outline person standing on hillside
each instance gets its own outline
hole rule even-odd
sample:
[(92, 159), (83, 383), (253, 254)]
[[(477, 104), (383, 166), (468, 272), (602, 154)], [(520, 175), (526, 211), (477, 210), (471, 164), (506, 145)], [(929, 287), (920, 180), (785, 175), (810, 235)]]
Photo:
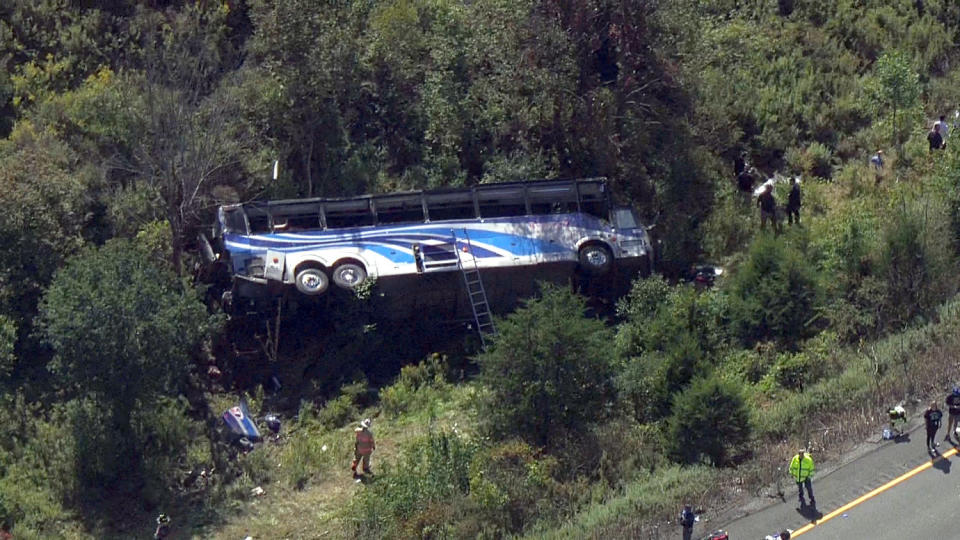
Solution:
[(372, 474), (370, 467), (370, 456), (375, 448), (374, 436), (370, 430), (371, 420), (368, 418), (362, 421), (359, 427), (355, 429), (356, 434), (355, 451), (355, 458), (352, 463), (351, 469), (355, 478), (357, 475), (357, 466), (362, 463), (362, 472), (365, 474)]
[(801, 192), (798, 177), (794, 176), (792, 179), (791, 189), (788, 196), (788, 201), (786, 207), (787, 218), (790, 225), (794, 224), (794, 219), (799, 226), (800, 222), (800, 217), (799, 212), (801, 205)]
[(768, 220), (772, 221), (772, 226), (775, 233), (779, 233), (778, 224), (776, 214), (776, 202), (773, 193), (773, 185), (772, 182), (765, 185), (762, 192), (758, 196), (757, 205), (760, 209), (761, 219), (760, 229), (764, 230)]
[(945, 115), (941, 115), (935, 125), (939, 125), (939, 131), (945, 145), (949, 135), (949, 125), (945, 119)]
[(870, 158), (870, 162), (874, 169), (875, 175), (875, 183), (878, 184), (881, 182), (884, 172), (884, 160), (883, 151), (878, 149), (876, 153)]
[(947, 430), (943, 441), (949, 441), (954, 434), (960, 419), (960, 387), (954, 386), (951, 393), (945, 398), (945, 403), (948, 408), (948, 415)]
[(682, 540), (691, 540), (694, 525), (696, 518), (692, 508), (690, 504), (685, 504), (680, 514), (679, 519), (683, 532)]
[(927, 137), (929, 145), (929, 149), (931, 152), (935, 150), (943, 149), (944, 145), (943, 137), (940, 132), (940, 127), (939, 123), (933, 125), (933, 129), (928, 133)]
[(935, 440), (936, 433), (941, 425), (942, 413), (938, 407), (936, 401), (932, 401), (924, 414), (925, 425), (926, 429), (926, 444), (930, 453), (936, 452), (936, 447), (940, 445)]
[(810, 498), (810, 506), (816, 508), (816, 503), (812, 489), (812, 476), (815, 468), (813, 459), (805, 449), (800, 449), (798, 453), (792, 458), (789, 468), (789, 473), (792, 479), (797, 483), (798, 489), (799, 503), (801, 508), (805, 507), (806, 503), (804, 497), (804, 485)]

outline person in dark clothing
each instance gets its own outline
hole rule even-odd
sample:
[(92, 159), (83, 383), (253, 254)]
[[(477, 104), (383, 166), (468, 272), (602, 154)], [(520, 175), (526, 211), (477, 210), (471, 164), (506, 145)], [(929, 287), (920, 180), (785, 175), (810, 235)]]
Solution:
[(170, 522), (170, 518), (165, 514), (161, 513), (156, 519), (157, 527), (155, 531), (154, 538), (156, 540), (165, 540), (170, 534), (171, 527)]
[(927, 138), (929, 143), (929, 147), (930, 151), (941, 149), (944, 147), (944, 143), (942, 135), (940, 133), (940, 128), (939, 124), (935, 124), (932, 130), (928, 133)]
[(960, 419), (960, 387), (955, 386), (949, 396), (944, 400), (948, 408), (948, 414), (947, 431), (943, 440), (945, 441), (951, 440), (951, 436), (954, 434)]
[(680, 523), (683, 530), (683, 540), (691, 540), (692, 536), (693, 527), (696, 519), (693, 511), (691, 505), (685, 504), (679, 516)]
[(940, 445), (935, 440), (936, 433), (941, 425), (942, 413), (934, 400), (925, 412), (924, 417), (926, 429), (926, 442), (929, 452), (936, 452), (935, 448)]
[(773, 187), (772, 183), (768, 183), (758, 197), (757, 205), (760, 209), (761, 215), (761, 230), (765, 230), (766, 222), (770, 220), (775, 233), (779, 233), (779, 228), (776, 215), (776, 202), (773, 195)]
[(754, 182), (754, 178), (749, 169), (745, 169), (737, 175), (737, 186), (739, 191), (747, 193), (752, 192)]
[(801, 206), (801, 191), (797, 176), (792, 179), (792, 186), (788, 196), (788, 200), (786, 210), (789, 224), (792, 225), (794, 223), (794, 219), (799, 226), (800, 222), (799, 210)]

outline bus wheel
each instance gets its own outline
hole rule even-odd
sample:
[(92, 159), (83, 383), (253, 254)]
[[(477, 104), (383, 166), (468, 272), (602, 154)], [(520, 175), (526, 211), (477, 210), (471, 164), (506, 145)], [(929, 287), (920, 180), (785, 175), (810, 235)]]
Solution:
[(591, 244), (582, 248), (579, 253), (579, 261), (581, 269), (586, 273), (590, 275), (602, 275), (608, 273), (612, 267), (613, 263), (612, 255), (609, 249), (604, 246), (597, 244)]
[(346, 289), (353, 289), (359, 286), (365, 282), (367, 278), (367, 274), (363, 266), (357, 263), (349, 262), (345, 262), (335, 267), (332, 274), (333, 282), (339, 287)]
[(329, 284), (329, 279), (324, 271), (320, 268), (313, 267), (309, 267), (297, 271), (295, 278), (295, 283), (297, 290), (306, 295), (319, 295), (326, 291)]

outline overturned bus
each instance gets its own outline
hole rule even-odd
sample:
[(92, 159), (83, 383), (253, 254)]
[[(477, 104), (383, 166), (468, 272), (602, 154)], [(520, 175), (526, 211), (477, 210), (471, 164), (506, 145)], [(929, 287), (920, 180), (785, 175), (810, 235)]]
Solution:
[(353, 290), (375, 280), (377, 291), (393, 306), (392, 313), (402, 317), (426, 309), (442, 317), (466, 316), (476, 301), (469, 285), (471, 276), (483, 281), (485, 300), (494, 309), (510, 309), (520, 297), (531, 294), (536, 280), (563, 282), (578, 278), (612, 286), (652, 270), (653, 252), (649, 235), (632, 208), (613, 205), (605, 179), (591, 179), (530, 181), (481, 185), (473, 187), (346, 197), (267, 201), (227, 205), (218, 208), (214, 243), (215, 257), (225, 264), (232, 278), (234, 299), (268, 298), (285, 293), (309, 301), (339, 290)]

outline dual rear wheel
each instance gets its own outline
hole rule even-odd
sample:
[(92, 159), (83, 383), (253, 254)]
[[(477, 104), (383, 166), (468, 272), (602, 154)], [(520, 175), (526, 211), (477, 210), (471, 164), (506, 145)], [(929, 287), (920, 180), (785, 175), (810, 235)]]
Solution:
[(328, 288), (331, 280), (339, 288), (350, 290), (357, 288), (366, 281), (368, 275), (363, 265), (352, 261), (348, 261), (335, 265), (329, 276), (324, 268), (317, 264), (308, 263), (297, 268), (295, 272), (295, 285), (298, 291), (304, 294), (313, 296), (324, 293)]

